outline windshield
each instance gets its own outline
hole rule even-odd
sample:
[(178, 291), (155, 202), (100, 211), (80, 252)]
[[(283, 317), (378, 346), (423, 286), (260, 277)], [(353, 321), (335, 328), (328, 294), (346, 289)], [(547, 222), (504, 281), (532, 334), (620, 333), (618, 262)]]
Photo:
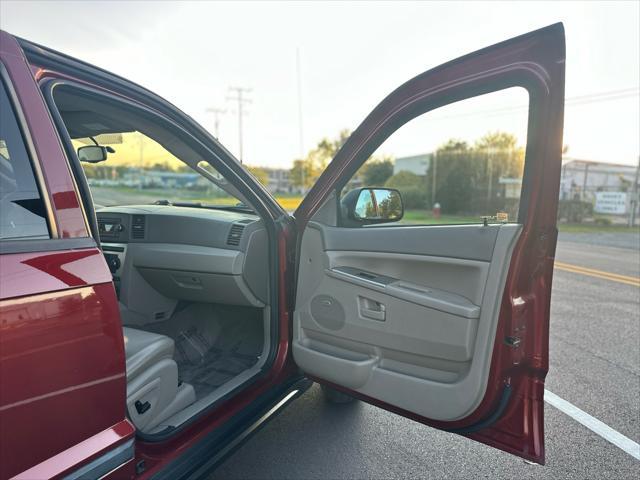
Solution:
[[(96, 207), (155, 203), (191, 206), (212, 206), (221, 207), (244, 206), (239, 199), (226, 192), (180, 160), (151, 138), (138, 131), (103, 134), (90, 138), (81, 138), (72, 140), (74, 148), (98, 144), (109, 148), (106, 161), (98, 163), (82, 163)], [(221, 178), (220, 174), (210, 165), (206, 163), (206, 170), (215, 177)]]

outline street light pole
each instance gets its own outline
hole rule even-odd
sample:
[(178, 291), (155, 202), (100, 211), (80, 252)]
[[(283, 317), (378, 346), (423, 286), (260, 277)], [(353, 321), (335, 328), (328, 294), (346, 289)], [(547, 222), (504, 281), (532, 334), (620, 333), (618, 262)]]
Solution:
[(304, 150), (303, 133), (303, 122), (302, 99), (301, 75), (300, 51), (298, 47), (296, 50), (296, 62), (297, 92), (298, 108), (299, 138), (300, 160), (303, 161), (301, 172), (301, 180), (303, 192), (304, 192), (305, 182)]

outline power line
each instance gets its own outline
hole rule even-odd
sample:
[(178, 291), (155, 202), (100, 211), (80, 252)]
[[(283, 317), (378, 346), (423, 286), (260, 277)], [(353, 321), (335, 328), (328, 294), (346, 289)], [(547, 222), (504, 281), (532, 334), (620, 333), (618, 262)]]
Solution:
[(227, 109), (223, 109), (215, 107), (209, 107), (204, 110), (208, 113), (212, 113), (214, 116), (214, 130), (216, 139), (220, 138), (219, 137), (219, 124), (220, 116), (225, 114)]
[[(596, 93), (566, 98), (565, 101), (565, 107), (572, 107), (595, 103), (620, 100), (626, 98), (635, 97), (640, 94), (640, 88), (630, 88)], [(518, 105), (506, 107), (497, 108), (474, 112), (465, 113), (440, 116), (435, 116), (432, 118), (438, 120), (454, 118), (468, 117), (480, 115), (489, 116), (493, 116), (514, 113), (521, 111), (525, 111), (529, 109), (529, 105)]]
[(243, 161), (243, 114), (245, 113), (243, 110), (244, 105), (252, 103), (251, 100), (245, 97), (244, 94), (247, 94), (251, 92), (251, 88), (239, 87), (235, 86), (233, 87), (229, 87), (229, 91), (235, 92), (236, 96), (228, 96), (227, 100), (237, 102), (238, 114), (239, 142), (239, 159), (241, 164)]

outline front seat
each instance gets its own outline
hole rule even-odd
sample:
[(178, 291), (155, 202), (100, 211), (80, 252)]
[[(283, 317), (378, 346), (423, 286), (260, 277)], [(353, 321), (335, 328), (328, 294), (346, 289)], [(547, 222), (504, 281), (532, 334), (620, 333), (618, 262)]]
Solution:
[(139, 430), (149, 433), (162, 422), (181, 410), (194, 403), (196, 399), (195, 392), (192, 385), (185, 383), (179, 384), (177, 364), (173, 358), (174, 348), (174, 341), (166, 336), (127, 327), (123, 327), (125, 347), (127, 379), (127, 407), (130, 418)]

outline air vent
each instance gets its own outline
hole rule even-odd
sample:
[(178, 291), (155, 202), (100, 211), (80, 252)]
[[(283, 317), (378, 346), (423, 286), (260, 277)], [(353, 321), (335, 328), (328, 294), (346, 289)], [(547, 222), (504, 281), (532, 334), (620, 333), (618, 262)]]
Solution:
[(145, 235), (145, 231), (146, 217), (143, 215), (132, 215), (132, 228), (131, 235), (133, 239), (144, 239)]
[(227, 240), (227, 245), (234, 246), (239, 246), (245, 226), (241, 224), (232, 224)]

